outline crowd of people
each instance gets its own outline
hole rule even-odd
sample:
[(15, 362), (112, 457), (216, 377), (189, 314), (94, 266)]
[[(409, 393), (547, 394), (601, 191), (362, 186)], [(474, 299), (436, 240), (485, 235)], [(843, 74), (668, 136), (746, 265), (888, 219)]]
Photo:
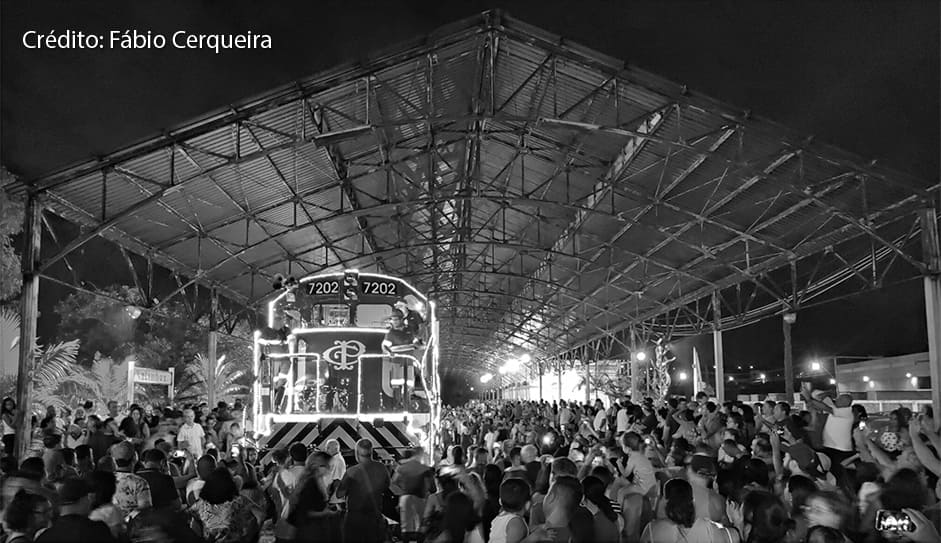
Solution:
[(660, 406), (649, 398), (611, 402), (478, 401), (442, 410), (437, 449), (398, 451), (402, 459), (392, 464), (377, 462), (372, 441), (360, 439), (348, 460), (335, 439), (312, 449), (300, 442), (269, 452), (266, 466), (240, 426), (242, 405), (192, 406), (180, 411), (133, 405), (120, 414), (114, 402), (99, 416), (89, 404), (70, 412), (51, 411), (35, 423), (40, 448), (32, 447), (28, 458), (14, 459), (7, 426), (15, 423), (15, 404), (3, 401), (4, 442), (2, 499), (3, 543), (79, 541), (251, 543), (268, 538), (280, 542), (353, 542), (420, 541), (447, 543), (591, 542), (800, 543), (941, 542), (938, 531), (941, 464), (941, 435), (929, 407), (917, 414), (901, 407), (891, 413), (884, 428), (867, 423), (867, 413), (847, 395), (835, 396), (804, 390), (804, 402), (718, 403), (701, 393), (694, 398), (671, 398)]

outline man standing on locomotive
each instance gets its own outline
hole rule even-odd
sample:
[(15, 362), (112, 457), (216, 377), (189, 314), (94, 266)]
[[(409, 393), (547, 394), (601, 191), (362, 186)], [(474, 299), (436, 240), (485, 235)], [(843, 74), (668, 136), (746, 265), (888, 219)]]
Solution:
[(415, 338), (418, 338), (418, 342), (421, 343), (420, 334), (420, 327), (425, 322), (420, 313), (408, 307), (407, 303), (404, 299), (400, 299), (395, 304), (395, 308), (402, 315), (405, 329)]
[(407, 409), (404, 391), (406, 383), (410, 358), (406, 356), (394, 356), (397, 354), (410, 356), (415, 350), (417, 338), (406, 328), (404, 314), (397, 310), (393, 310), (390, 320), (391, 327), (386, 334), (382, 343), (383, 352), (390, 358), (391, 365), (390, 384), (393, 391), (395, 405), (400, 405)]

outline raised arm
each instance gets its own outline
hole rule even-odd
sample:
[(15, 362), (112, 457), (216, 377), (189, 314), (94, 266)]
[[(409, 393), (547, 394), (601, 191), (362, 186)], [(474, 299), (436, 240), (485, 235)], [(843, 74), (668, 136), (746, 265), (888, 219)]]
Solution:
[(941, 460), (929, 449), (920, 436), (931, 432), (926, 432), (918, 420), (911, 420), (909, 426), (914, 452), (924, 467), (937, 476), (941, 475)]
[(781, 453), (781, 444), (780, 437), (776, 432), (772, 431), (769, 435), (769, 440), (772, 447), (772, 456), (775, 473), (777, 477), (782, 477), (784, 473), (783, 465), (783, 461)]

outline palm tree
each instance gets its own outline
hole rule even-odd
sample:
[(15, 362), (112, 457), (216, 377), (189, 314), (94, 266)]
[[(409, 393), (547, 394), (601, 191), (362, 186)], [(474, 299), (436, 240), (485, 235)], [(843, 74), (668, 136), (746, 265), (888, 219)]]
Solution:
[[(44, 413), (47, 406), (51, 405), (59, 409), (65, 406), (62, 391), (69, 381), (79, 374), (80, 368), (76, 363), (79, 346), (79, 340), (61, 342), (45, 347), (38, 345), (34, 347), (34, 365), (30, 411), (36, 413)], [(6, 335), (13, 336), (9, 345), (0, 345), (5, 359), (8, 352), (15, 352), (19, 341), (19, 316), (15, 311), (5, 308), (0, 311), (0, 324), (4, 330), (4, 343), (7, 343)], [(0, 396), (16, 397), (16, 374), (9, 376), (5, 375), (0, 383)]]
[[(249, 373), (232, 362), (227, 363), (225, 355), (220, 356), (214, 364), (207, 357), (197, 353), (193, 364), (189, 365), (184, 369), (182, 378), (177, 386), (175, 399), (183, 403), (198, 403), (202, 401), (214, 402), (219, 400), (230, 402), (248, 393), (248, 387), (238, 381)], [(211, 392), (209, 384), (213, 375), (215, 385)]]
[[(91, 369), (76, 373), (67, 379), (67, 386), (71, 388), (75, 394), (81, 395), (84, 399), (93, 401), (97, 405), (105, 405), (111, 400), (122, 401), (127, 395), (127, 380), (128, 364), (127, 360), (116, 364), (110, 357), (102, 357), (100, 353), (95, 353)], [(144, 392), (139, 388), (136, 393)]]

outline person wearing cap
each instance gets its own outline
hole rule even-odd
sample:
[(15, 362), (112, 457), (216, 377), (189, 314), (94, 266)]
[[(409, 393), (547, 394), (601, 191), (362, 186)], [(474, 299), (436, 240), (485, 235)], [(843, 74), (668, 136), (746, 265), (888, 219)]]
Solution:
[(36, 540), (37, 543), (97, 542), (106, 543), (115, 541), (108, 526), (103, 522), (88, 518), (91, 511), (92, 495), (92, 490), (88, 483), (81, 479), (71, 478), (64, 481), (59, 492), (59, 516), (48, 529), (42, 532)]
[(404, 299), (400, 299), (394, 304), (396, 309), (402, 314), (405, 328), (413, 337), (418, 337), (420, 332), (420, 327), (425, 322), (423, 317), (416, 311), (408, 307), (407, 303)]
[(151, 493), (150, 487), (146, 479), (132, 472), (137, 460), (137, 454), (132, 444), (128, 442), (120, 442), (112, 447), (111, 453), (115, 466), (116, 490), (113, 499), (113, 503), (125, 516), (129, 516), (139, 511), (152, 506)]

